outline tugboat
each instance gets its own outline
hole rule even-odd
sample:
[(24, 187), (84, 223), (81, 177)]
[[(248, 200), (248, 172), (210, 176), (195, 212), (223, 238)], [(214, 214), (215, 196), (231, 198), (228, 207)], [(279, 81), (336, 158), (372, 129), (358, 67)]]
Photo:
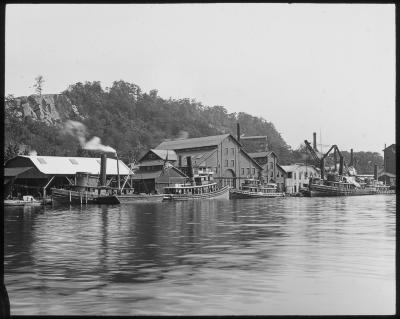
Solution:
[(260, 180), (256, 179), (245, 179), (243, 184), (240, 189), (230, 189), (229, 194), (229, 199), (246, 198), (263, 198), (278, 197), (282, 197), (286, 195), (282, 192), (279, 192), (275, 183), (269, 183), (263, 184)]
[[(322, 155), (317, 154), (315, 139), (314, 142), (314, 147), (312, 148), (309, 142), (305, 139), (305, 143), (316, 163), (320, 166), (321, 178), (310, 178), (308, 188), (302, 193), (306, 196), (312, 197), (321, 196), (353, 196), (364, 195), (387, 194), (391, 194), (395, 191), (390, 190), (390, 186), (385, 185), (381, 182), (377, 180), (377, 168), (375, 165), (374, 179), (362, 179), (358, 177), (355, 169), (353, 166), (353, 153), (351, 149), (351, 162), (348, 168), (337, 145), (332, 145), (328, 152)], [(334, 164), (336, 170), (336, 154), (339, 154), (339, 171), (327, 173), (325, 177), (325, 159), (332, 150), (334, 150)]]
[(164, 188), (163, 201), (182, 201), (204, 199), (224, 198), (228, 199), (229, 195), (229, 186), (219, 187), (217, 183), (213, 180), (213, 172), (209, 169), (205, 168), (198, 171), (196, 175), (194, 175), (191, 163), (191, 158), (187, 156), (188, 166), (188, 173), (189, 181), (185, 183), (167, 187)]

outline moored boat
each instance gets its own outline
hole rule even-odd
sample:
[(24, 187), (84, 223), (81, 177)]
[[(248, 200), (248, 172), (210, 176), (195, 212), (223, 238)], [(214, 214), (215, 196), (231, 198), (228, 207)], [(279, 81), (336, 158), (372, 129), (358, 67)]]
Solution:
[(391, 190), (389, 186), (385, 185), (381, 182), (372, 179), (366, 182), (362, 182), (354, 176), (343, 176), (335, 174), (328, 174), (326, 179), (314, 178), (310, 178), (308, 190), (304, 192), (306, 196), (314, 197), (329, 196), (356, 196), (365, 195), (388, 194), (393, 194), (395, 190)]
[(219, 187), (217, 183), (213, 179), (213, 173), (210, 169), (199, 170), (197, 175), (193, 176), (189, 182), (181, 184), (177, 184), (164, 188), (164, 194), (163, 201), (183, 201), (192, 200), (211, 199), (222, 198), (229, 199), (229, 186)]
[(30, 195), (25, 195), (27, 196), (23, 196), (22, 199), (5, 199), (4, 202), (4, 206), (39, 206), (43, 204), (43, 202), (39, 200), (37, 200)]
[(256, 179), (245, 179), (243, 184), (240, 189), (229, 189), (229, 198), (233, 199), (244, 198), (263, 198), (282, 197), (286, 195), (282, 192), (279, 192), (275, 183), (271, 183), (263, 184), (260, 180)]

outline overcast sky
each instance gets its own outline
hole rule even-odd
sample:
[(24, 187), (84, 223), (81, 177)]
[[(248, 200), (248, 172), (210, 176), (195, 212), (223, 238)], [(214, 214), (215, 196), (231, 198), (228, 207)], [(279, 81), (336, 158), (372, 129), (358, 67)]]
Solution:
[(145, 92), (156, 88), (162, 98), (193, 98), (207, 106), (222, 105), (230, 112), (246, 112), (272, 122), (288, 144), (296, 149), (305, 139), (312, 140), (312, 131), (317, 132), (319, 144), (321, 132), (322, 144), (337, 144), (341, 150), (368, 151), (382, 151), (384, 144), (395, 144), (395, 6), (391, 4), (237, 4), (152, 4), (40, 5), (14, 4), (6, 6), (6, 59), (5, 92), (16, 96), (33, 94), (34, 78), (41, 73), (45, 80), (43, 93), (59, 93), (75, 82), (100, 81), (104, 88), (121, 79), (139, 85)]

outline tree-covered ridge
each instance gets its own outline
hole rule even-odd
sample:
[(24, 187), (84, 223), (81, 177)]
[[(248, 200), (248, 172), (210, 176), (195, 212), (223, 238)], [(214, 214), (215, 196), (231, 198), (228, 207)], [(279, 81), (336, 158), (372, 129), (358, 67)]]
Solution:
[[(236, 124), (240, 123), (241, 133), (247, 136), (260, 135), (268, 136), (269, 147), (278, 155), (279, 161), (282, 165), (297, 162), (301, 162), (304, 157), (301, 150), (293, 151), (285, 142), (272, 123), (262, 118), (253, 116), (244, 112), (234, 113), (229, 113), (224, 106), (205, 106), (200, 102), (190, 99), (166, 99), (159, 97), (156, 89), (147, 93), (142, 91), (139, 86), (123, 81), (115, 81), (112, 86), (103, 89), (99, 81), (71, 84), (61, 95), (63, 101), (68, 100), (76, 110), (68, 113), (68, 119), (79, 121), (85, 124), (91, 136), (96, 136), (100, 137), (104, 145), (108, 145), (116, 149), (120, 158), (127, 163), (136, 160), (147, 150), (156, 146), (164, 140), (182, 137), (198, 137), (230, 133), (236, 137)], [(11, 96), (6, 99), (5, 118), (5, 159), (15, 155), (17, 149), (16, 145), (26, 145), (28, 150), (35, 150), (40, 155), (77, 156), (89, 156), (96, 155), (80, 148), (78, 141), (64, 134), (62, 130), (62, 123), (47, 125), (40, 121), (35, 121), (29, 116), (22, 117), (18, 115), (19, 110), (15, 99)]]

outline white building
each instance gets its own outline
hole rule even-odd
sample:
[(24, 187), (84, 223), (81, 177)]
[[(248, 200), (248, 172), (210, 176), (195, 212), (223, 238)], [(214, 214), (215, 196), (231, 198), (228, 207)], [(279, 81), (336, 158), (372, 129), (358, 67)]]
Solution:
[(295, 193), (299, 192), (300, 188), (304, 188), (308, 185), (310, 177), (319, 177), (320, 175), (319, 170), (316, 169), (315, 166), (297, 163), (292, 165), (280, 166), (285, 170), (286, 174), (285, 183), (285, 193)]

